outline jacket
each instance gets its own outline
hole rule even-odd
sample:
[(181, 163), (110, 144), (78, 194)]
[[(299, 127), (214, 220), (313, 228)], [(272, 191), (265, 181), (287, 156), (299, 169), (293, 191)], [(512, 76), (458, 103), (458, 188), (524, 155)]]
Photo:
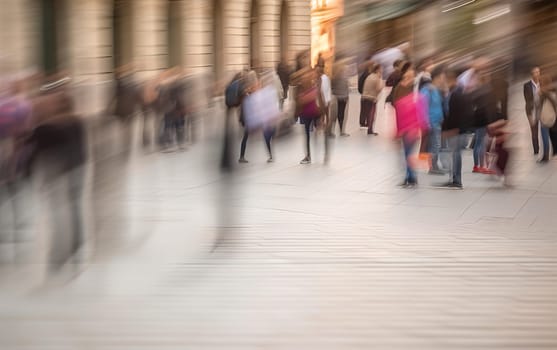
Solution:
[(443, 124), (443, 131), (458, 130), (459, 134), (465, 133), (473, 129), (474, 122), (473, 119), (474, 113), (471, 95), (464, 93), (463, 87), (456, 87), (450, 90), (447, 100), (446, 115)]
[(380, 76), (378, 76), (375, 72), (367, 77), (365, 81), (362, 95), (362, 99), (376, 101), (378, 96), (385, 85)]

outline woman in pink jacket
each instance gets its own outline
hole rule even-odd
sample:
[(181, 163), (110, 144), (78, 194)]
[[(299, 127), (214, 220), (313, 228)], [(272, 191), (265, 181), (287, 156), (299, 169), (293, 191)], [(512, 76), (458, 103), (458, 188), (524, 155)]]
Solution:
[(425, 102), (420, 94), (413, 90), (413, 83), (415, 79), (415, 71), (409, 68), (403, 75), (401, 81), (394, 90), (393, 100), (396, 113), (397, 133), (397, 137), (401, 138), (405, 155), (406, 167), (406, 174), (404, 182), (402, 184), (403, 187), (413, 187), (417, 185), (417, 177), (416, 172), (412, 164), (411, 159), (420, 138), (421, 131), (427, 129), (427, 124)]

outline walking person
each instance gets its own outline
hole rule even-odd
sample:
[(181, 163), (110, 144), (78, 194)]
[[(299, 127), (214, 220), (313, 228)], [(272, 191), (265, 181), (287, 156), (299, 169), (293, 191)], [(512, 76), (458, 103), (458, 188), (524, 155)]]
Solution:
[[(431, 82), (427, 83), (420, 89), (420, 93), (424, 96), (427, 108), (429, 125), (428, 150), (431, 155), (431, 168), (429, 173), (433, 175), (441, 175), (445, 174), (445, 170), (440, 168), (439, 163), (440, 159), (439, 158), (442, 142), (442, 127), (444, 116), (444, 95), (442, 90), (445, 84), (445, 75), (443, 67), (439, 66), (431, 72)], [(426, 142), (426, 140), (422, 140), (422, 142)]]
[(415, 76), (415, 71), (410, 68), (402, 75), (402, 79), (395, 89), (393, 95), (393, 101), (396, 112), (397, 132), (397, 136), (401, 139), (404, 152), (404, 156), (406, 168), (406, 173), (404, 181), (401, 186), (407, 188), (415, 187), (418, 183), (417, 176), (412, 160), (415, 154), (415, 150), (420, 136), (421, 130), (425, 128), (427, 123), (426, 121), (424, 101), (422, 97), (414, 92), (413, 87)]
[(379, 64), (375, 64), (370, 70), (370, 75), (366, 79), (364, 86), (362, 97), (362, 104), (368, 127), (367, 134), (370, 135), (378, 135), (373, 129), (375, 118), (377, 101), (378, 97), (385, 85), (382, 79), (382, 66)]
[[(245, 76), (243, 80), (242, 88), (240, 94), (240, 103), (242, 104), (244, 99), (252, 93), (258, 89), (259, 81), (257, 74), (254, 70), (250, 70)], [(249, 163), (245, 158), (245, 156), (249, 134), (249, 130), (246, 124), (245, 118), (245, 114), (242, 107), (240, 110), (240, 123), (244, 128), (244, 132), (243, 137), (241, 142), (240, 157), (238, 161), (240, 163)]]
[(542, 163), (547, 163), (550, 158), (550, 144), (556, 142), (551, 139), (551, 134), (550, 129), (555, 125), (555, 116), (557, 108), (557, 99), (554, 92), (552, 90), (552, 82), (550, 77), (546, 76), (542, 76), (540, 79), (539, 100), (539, 112), (536, 118), (540, 126), (542, 141), (542, 156), (539, 162)]
[(242, 84), (243, 72), (238, 72), (233, 78), (227, 86), (225, 90), (225, 103), (226, 107), (224, 128), (223, 133), (223, 152), (221, 158), (221, 169), (228, 171), (232, 169), (231, 142), (231, 128), (230, 121), (237, 111), (241, 103)]
[(474, 162), (473, 173), (477, 173), (490, 175), (494, 175), (496, 172), (489, 168), (486, 157), (488, 140), (487, 136), (487, 126), (495, 119), (496, 109), (496, 103), (494, 94), (489, 75), (482, 73), (484, 72), (476, 71), (476, 89), (471, 92), (473, 98), (474, 112), (475, 142), (473, 150), (473, 156)]
[[(346, 72), (346, 65), (343, 63), (338, 63), (334, 65), (332, 82), (331, 80), (333, 99), (333, 104), (336, 104), (336, 115), (339, 125), (340, 135), (344, 137), (351, 136), (345, 132), (345, 117), (349, 99), (349, 84)], [(335, 117), (331, 115), (329, 131), (330, 135), (334, 137), (335, 121)]]
[[(300, 75), (297, 92), (297, 105), (299, 109), (297, 112), (301, 123), (304, 125), (305, 135), (306, 156), (300, 161), (300, 164), (311, 164), (310, 134), (313, 127), (319, 127), (322, 122), (323, 115), (327, 112), (321, 108), (325, 105), (323, 102), (323, 97), (321, 93), (321, 78), (316, 71), (308, 68), (303, 72)], [(327, 142), (327, 138), (325, 135), (325, 155), (326, 161), (328, 156)]]
[(450, 189), (463, 189), (462, 172), (462, 152), (465, 148), (467, 143), (467, 134), (473, 126), (473, 105), (470, 95), (465, 93), (463, 87), (458, 85), (457, 79), (458, 75), (457, 72), (451, 70), (446, 73), (446, 81), (449, 91), (445, 101), (445, 107), (446, 116), (442, 124), (444, 136), (448, 139), (449, 146), (452, 153), (452, 167), (449, 182), (443, 186)]
[(533, 67), (531, 71), (531, 79), (523, 85), (523, 92), (526, 104), (525, 105), (526, 115), (530, 125), (532, 143), (534, 155), (539, 155), (539, 121), (536, 117), (539, 112), (540, 106), (540, 81), (541, 73), (539, 67)]
[[(371, 74), (370, 70), (374, 64), (372, 61), (365, 61), (361, 66), (361, 72), (358, 78), (358, 91), (362, 97), (366, 79)], [(368, 118), (365, 109), (363, 97), (360, 100), (360, 116), (359, 121), (360, 127), (367, 127)]]

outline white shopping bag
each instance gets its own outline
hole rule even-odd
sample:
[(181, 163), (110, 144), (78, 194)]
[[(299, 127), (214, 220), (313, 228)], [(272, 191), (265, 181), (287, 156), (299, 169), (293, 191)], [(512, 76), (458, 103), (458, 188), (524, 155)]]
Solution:
[(256, 91), (245, 98), (243, 102), (243, 108), (245, 127), (249, 130), (253, 130), (268, 126), (270, 126), (280, 118), (281, 114), (277, 93), (273, 86), (266, 86)]

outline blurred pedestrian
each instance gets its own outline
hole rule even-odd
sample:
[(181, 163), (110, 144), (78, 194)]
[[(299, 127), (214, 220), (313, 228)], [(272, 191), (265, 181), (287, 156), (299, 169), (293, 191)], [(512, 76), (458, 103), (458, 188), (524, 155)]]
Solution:
[(403, 147), (406, 167), (406, 173), (404, 181), (401, 186), (407, 188), (415, 187), (418, 184), (416, 171), (413, 162), (415, 151), (421, 132), (427, 125), (424, 102), (421, 96), (413, 91), (413, 85), (415, 77), (415, 72), (411, 67), (403, 73), (401, 81), (396, 87), (393, 94), (393, 101), (396, 112), (397, 130), (397, 136), (401, 139)]
[(85, 231), (83, 207), (83, 193), (85, 182), (85, 167), (87, 156), (87, 149), (85, 125), (81, 117), (74, 113), (73, 102), (68, 92), (63, 90), (55, 89), (48, 90), (34, 102), (33, 110), (34, 126), (28, 141), (35, 148), (32, 159), (33, 169), (40, 174), (49, 216), (51, 239), (50, 267), (55, 270), (74, 258), (85, 241)]
[(367, 121), (368, 128), (367, 133), (369, 135), (378, 135), (373, 128), (375, 119), (376, 109), (378, 97), (385, 85), (382, 76), (382, 66), (379, 64), (375, 64), (370, 70), (370, 74), (365, 81), (362, 97), (363, 103), (362, 103), (364, 115)]
[[(363, 93), (365, 82), (367, 78), (371, 73), (370, 69), (374, 66), (374, 62), (368, 60), (363, 63), (360, 67), (361, 71), (358, 78), (358, 92), (362, 95)], [(360, 98), (360, 127), (367, 127), (368, 118), (365, 109), (364, 102), (363, 98)]]
[(449, 182), (443, 186), (450, 189), (463, 189), (462, 172), (462, 152), (466, 146), (467, 142), (467, 133), (473, 128), (473, 103), (470, 95), (464, 92), (464, 88), (458, 85), (457, 80), (458, 73), (453, 70), (446, 71), (446, 82), (449, 90), (445, 102), (445, 118), (443, 121), (443, 129), (444, 135), (448, 140), (450, 149), (452, 153), (452, 164), (450, 178)]
[(487, 129), (488, 124), (495, 119), (496, 109), (496, 104), (495, 97), (490, 80), (490, 76), (484, 72), (480, 71), (476, 71), (475, 83), (474, 84), (475, 90), (468, 89), (464, 85), (464, 91), (470, 91), (473, 98), (474, 112), (475, 142), (473, 152), (474, 163), (473, 172), (478, 173), (492, 175), (496, 173), (489, 167), (486, 156), (487, 150), (487, 144), (488, 140)]
[(281, 110), (282, 110), (284, 106), (284, 102), (288, 97), (289, 88), (290, 80), (290, 76), (291, 72), (288, 64), (285, 59), (282, 59), (278, 64), (276, 70), (276, 72), (280, 80), (282, 87), (282, 94), (283, 98), (280, 100), (280, 104)]
[(548, 162), (550, 158), (550, 146), (552, 141), (556, 142), (551, 139), (550, 129), (555, 125), (555, 116), (557, 109), (557, 98), (552, 90), (552, 82), (550, 76), (541, 76), (540, 80), (539, 99), (539, 112), (537, 118), (540, 127), (542, 138), (542, 155), (540, 161), (542, 163)]
[[(345, 117), (349, 99), (349, 85), (346, 66), (344, 63), (339, 62), (334, 65), (333, 72), (333, 77), (331, 83), (332, 86), (333, 102), (336, 106), (336, 115), (338, 122), (340, 133), (341, 136), (346, 137), (351, 135), (345, 132)], [(335, 122), (334, 116), (331, 116), (330, 128), (329, 131), (332, 136), (334, 136)]]
[(541, 73), (539, 67), (533, 67), (531, 70), (531, 79), (523, 85), (523, 90), (524, 98), (526, 103), (525, 108), (531, 131), (531, 137), (534, 155), (539, 155), (539, 120), (537, 117), (540, 107), (540, 81)]
[[(297, 114), (300, 118), (300, 122), (304, 125), (306, 145), (306, 155), (300, 162), (300, 164), (311, 164), (310, 134), (313, 128), (319, 128), (323, 122), (322, 117), (326, 112), (322, 110), (322, 106), (325, 106), (321, 92), (321, 84), (322, 80), (317, 70), (307, 69), (300, 73), (299, 83), (297, 91), (297, 103), (298, 109)], [(325, 160), (327, 160), (328, 155), (327, 142), (327, 138), (325, 135)]]
[(439, 157), (442, 144), (442, 125), (444, 117), (444, 95), (443, 88), (445, 84), (445, 80), (444, 67), (438, 66), (431, 72), (431, 82), (427, 83), (419, 90), (425, 99), (428, 113), (429, 129), (428, 138), (421, 141), (424, 143), (428, 143), (428, 150), (431, 156), (431, 168), (429, 173), (435, 175), (441, 175), (446, 173), (446, 169), (441, 169), (439, 165)]

